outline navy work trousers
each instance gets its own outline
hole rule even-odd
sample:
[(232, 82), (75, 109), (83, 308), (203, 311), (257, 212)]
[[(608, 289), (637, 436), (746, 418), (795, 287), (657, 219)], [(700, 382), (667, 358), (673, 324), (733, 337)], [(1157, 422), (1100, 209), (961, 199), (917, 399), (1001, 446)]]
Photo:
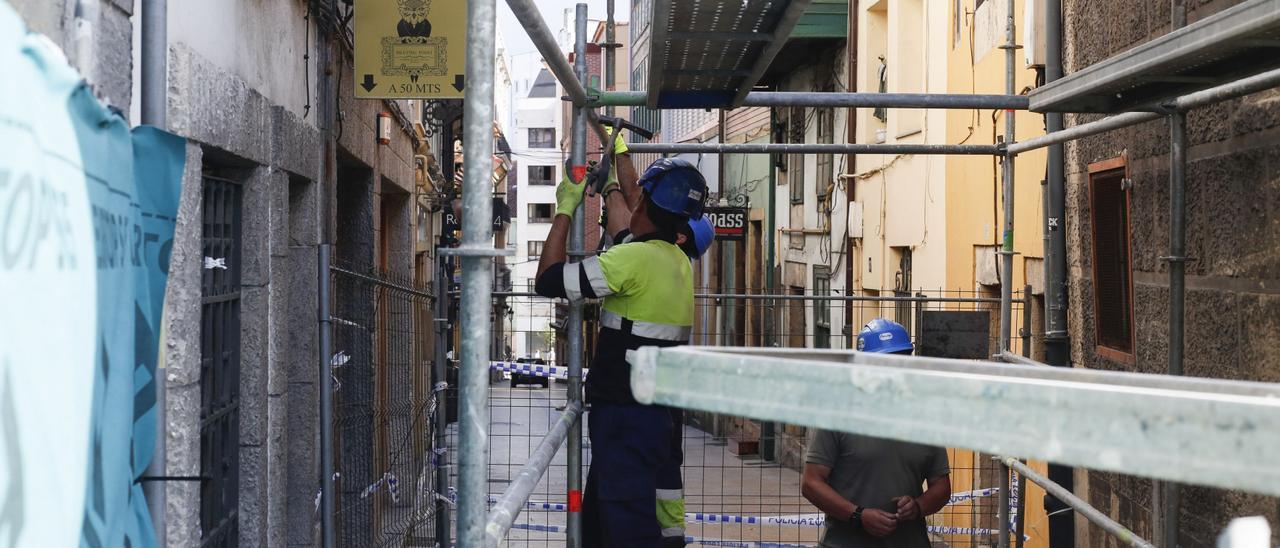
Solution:
[(588, 473), (583, 502), (583, 548), (649, 548), (662, 546), (661, 530), (656, 516), (656, 494), (660, 472), (672, 454), (672, 419), (668, 408), (635, 404), (596, 404), (587, 412), (591, 447), (591, 464)]

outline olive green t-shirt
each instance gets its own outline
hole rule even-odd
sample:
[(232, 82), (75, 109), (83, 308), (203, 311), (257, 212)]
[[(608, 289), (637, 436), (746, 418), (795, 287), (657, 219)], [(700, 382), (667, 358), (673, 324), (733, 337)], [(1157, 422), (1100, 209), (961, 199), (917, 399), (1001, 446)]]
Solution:
[[(806, 462), (832, 468), (826, 482), (842, 497), (866, 508), (875, 508), (892, 513), (897, 511), (893, 498), (905, 495), (917, 497), (923, 494), (923, 485), (926, 480), (949, 474), (948, 457), (944, 448), (853, 434), (815, 429), (810, 432)], [(829, 516), (820, 546), (836, 548), (929, 548), (930, 544), (923, 519), (899, 523), (895, 531), (881, 540), (846, 521), (848, 516)]]

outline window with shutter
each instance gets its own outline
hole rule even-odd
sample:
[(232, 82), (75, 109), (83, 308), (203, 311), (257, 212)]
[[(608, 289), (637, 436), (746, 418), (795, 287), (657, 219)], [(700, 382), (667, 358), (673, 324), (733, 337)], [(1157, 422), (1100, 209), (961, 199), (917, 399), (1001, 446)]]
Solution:
[(1094, 297), (1094, 322), (1097, 351), (1100, 356), (1124, 363), (1134, 363), (1134, 343), (1130, 220), (1129, 215), (1129, 194), (1126, 185), (1127, 172), (1124, 158), (1090, 165), (1090, 200)]
[[(790, 200), (792, 204), (803, 203), (805, 194), (804, 169), (805, 158), (803, 154), (792, 154), (788, 160), (788, 179), (790, 186)], [(805, 143), (807, 124), (805, 107), (792, 107), (789, 117), (790, 126), (789, 133), (789, 142), (797, 144)]]

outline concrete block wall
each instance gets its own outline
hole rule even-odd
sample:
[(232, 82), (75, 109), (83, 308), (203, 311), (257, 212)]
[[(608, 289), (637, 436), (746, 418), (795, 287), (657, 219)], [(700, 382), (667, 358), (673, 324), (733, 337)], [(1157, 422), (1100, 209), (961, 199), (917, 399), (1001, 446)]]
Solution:
[[(1188, 116), (1187, 253), (1192, 259), (1187, 266), (1185, 369), (1187, 375), (1271, 382), (1280, 381), (1280, 353), (1273, 342), (1280, 333), (1280, 293), (1274, 280), (1280, 279), (1280, 90), (1273, 90), (1193, 111)], [(1169, 130), (1165, 121), (1155, 121), (1066, 145), (1068, 253), (1071, 309), (1069, 321), (1075, 367), (1160, 373), (1168, 371), (1168, 269), (1161, 257), (1169, 254)], [(1135, 364), (1127, 365), (1100, 357), (1095, 349), (1091, 238), (1088, 192), (1088, 164), (1126, 155), (1133, 188), (1130, 194), (1134, 317), (1136, 334)], [(1170, 1), (1146, 0), (1120, 3), (1103, 0), (1065, 0), (1064, 65), (1069, 74), (1170, 31)], [(1181, 496), (1179, 545), (1208, 546), (1232, 517), (1265, 515), (1273, 525), (1280, 524), (1280, 499), (1188, 485)], [(1152, 537), (1151, 481), (1109, 473), (1077, 471), (1077, 493), (1148, 539)], [(1239, 2), (1234, 0), (1186, 1), (1191, 24)], [(1077, 519), (1078, 543), (1102, 547), (1114, 541)], [(1098, 116), (1068, 115), (1067, 125), (1086, 122)], [(1280, 527), (1275, 527), (1273, 543), (1280, 542)]]

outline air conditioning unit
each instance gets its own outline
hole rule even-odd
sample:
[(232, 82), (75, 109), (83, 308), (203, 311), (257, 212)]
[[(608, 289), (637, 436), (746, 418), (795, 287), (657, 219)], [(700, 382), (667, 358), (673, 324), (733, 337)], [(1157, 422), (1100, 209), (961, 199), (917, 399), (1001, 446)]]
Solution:
[(1025, 0), (1022, 42), (1026, 68), (1041, 68), (1045, 66), (1046, 58), (1044, 13), (1045, 15), (1045, 0)]

